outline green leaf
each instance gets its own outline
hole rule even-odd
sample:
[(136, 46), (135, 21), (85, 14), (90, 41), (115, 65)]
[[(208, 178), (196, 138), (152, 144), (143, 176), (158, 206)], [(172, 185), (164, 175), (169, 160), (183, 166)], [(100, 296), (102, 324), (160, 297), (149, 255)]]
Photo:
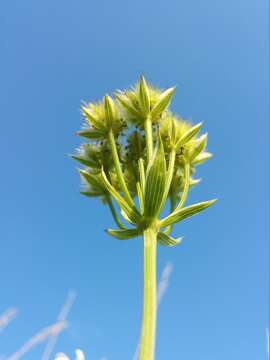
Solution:
[(122, 93), (119, 93), (115, 95), (117, 100), (128, 113), (133, 116), (140, 118), (141, 116), (140, 112), (134, 107), (132, 103), (127, 96)]
[(146, 82), (143, 76), (140, 77), (139, 88), (139, 100), (141, 108), (146, 115), (149, 113), (150, 109), (150, 96), (148, 87)]
[(146, 178), (144, 198), (144, 202), (145, 216), (149, 217), (153, 217), (157, 216), (160, 208), (166, 183), (166, 162), (164, 152), (163, 144), (161, 139), (159, 136), (159, 140), (151, 160), (150, 160), (146, 174)]
[(202, 123), (199, 123), (188, 130), (184, 133), (178, 141), (176, 145), (176, 151), (178, 151), (181, 146), (185, 144), (189, 141), (195, 136), (197, 135), (200, 130), (202, 126)]
[(133, 224), (137, 224), (140, 220), (141, 216), (140, 215), (135, 207), (131, 207), (125, 200), (109, 182), (103, 169), (102, 168), (101, 173), (102, 179), (105, 186), (109, 193), (112, 195), (119, 206), (127, 215), (130, 220)]
[(104, 139), (105, 136), (103, 131), (92, 129), (88, 128), (90, 129), (84, 129), (77, 132), (77, 136), (78, 135), (85, 138), (93, 140), (99, 140)]
[(156, 103), (151, 111), (151, 115), (153, 119), (157, 118), (167, 108), (169, 104), (175, 90), (175, 87), (172, 87), (163, 92), (159, 97)]
[(197, 165), (202, 164), (209, 159), (212, 158), (213, 154), (209, 152), (203, 152), (201, 153), (195, 158), (194, 159), (192, 162), (193, 165)]
[(177, 245), (182, 241), (183, 237), (182, 237), (175, 239), (169, 236), (163, 232), (158, 232), (157, 236), (157, 240), (160, 245), (167, 246), (171, 247)]
[(202, 211), (207, 208), (213, 204), (217, 201), (217, 199), (213, 199), (215, 200), (212, 200), (195, 204), (178, 210), (173, 211), (170, 215), (160, 221), (160, 227), (162, 227), (177, 223)]
[(106, 229), (107, 233), (119, 240), (126, 240), (131, 239), (140, 235), (140, 231), (138, 229), (134, 229), (120, 230)]
[(205, 149), (207, 142), (207, 134), (204, 134), (199, 138), (195, 147), (193, 151), (190, 155), (190, 157), (189, 157), (191, 162)]

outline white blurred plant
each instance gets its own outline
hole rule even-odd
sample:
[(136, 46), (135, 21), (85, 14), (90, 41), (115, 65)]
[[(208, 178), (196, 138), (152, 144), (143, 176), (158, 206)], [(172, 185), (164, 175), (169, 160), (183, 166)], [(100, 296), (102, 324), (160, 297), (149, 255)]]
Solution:
[[(85, 357), (83, 352), (79, 349), (78, 348), (75, 352), (75, 360), (85, 360)], [(55, 357), (55, 360), (71, 360), (66, 354), (62, 353), (57, 353)]]

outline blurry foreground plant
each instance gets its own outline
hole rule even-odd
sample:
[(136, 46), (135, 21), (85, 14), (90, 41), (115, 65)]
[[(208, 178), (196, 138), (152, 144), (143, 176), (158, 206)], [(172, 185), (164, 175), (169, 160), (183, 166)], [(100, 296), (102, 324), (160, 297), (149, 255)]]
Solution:
[[(79, 170), (83, 184), (82, 194), (91, 197), (100, 197), (103, 203), (109, 207), (118, 229), (107, 229), (108, 234), (120, 240), (126, 240), (142, 235), (144, 239), (144, 299), (140, 348), (140, 360), (152, 360), (154, 356), (156, 319), (156, 249), (157, 243), (164, 246), (174, 246), (180, 243), (182, 238), (175, 239), (169, 235), (173, 226), (177, 223), (200, 212), (213, 204), (215, 200), (207, 201), (184, 207), (190, 188), (200, 181), (193, 178), (197, 166), (209, 159), (212, 155), (206, 151), (207, 135), (198, 136), (202, 123), (193, 126), (179, 117), (170, 112), (169, 107), (175, 88), (170, 88), (164, 91), (155, 88), (146, 83), (145, 79), (141, 77), (139, 83), (130, 90), (116, 92), (113, 99), (109, 96), (105, 96), (101, 102), (84, 104), (81, 109), (86, 121), (82, 130), (77, 133), (89, 141), (80, 147), (73, 157), (85, 167)], [(171, 203), (169, 215), (160, 216), (167, 202)]]

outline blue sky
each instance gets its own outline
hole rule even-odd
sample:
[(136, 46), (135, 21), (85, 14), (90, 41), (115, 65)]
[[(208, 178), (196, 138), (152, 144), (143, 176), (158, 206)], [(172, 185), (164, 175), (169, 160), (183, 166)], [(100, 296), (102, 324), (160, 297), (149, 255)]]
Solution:
[[(159, 311), (156, 359), (215, 360), (266, 359), (268, 243), (267, 239), (268, 189), (267, 100), (268, 96), (267, 15), (267, 1), (245, 0), (219, 1), (215, 0), (119, 1), (55, 1), (1, 1), (0, 22), (0, 108), (1, 114), (0, 151), (1, 163), (0, 214), (1, 218), (0, 313), (10, 306), (17, 306), (21, 312), (0, 337), (0, 353), (10, 354), (39, 329), (54, 322), (69, 289), (75, 289), (78, 296), (69, 317), (71, 327), (60, 336), (55, 350), (71, 353), (77, 347), (83, 348), (88, 359), (128, 360), (132, 358), (139, 336), (142, 293), (142, 239), (122, 243), (107, 236), (103, 229), (113, 224), (107, 210), (98, 201), (85, 198), (79, 195), (79, 179), (74, 164), (68, 156), (81, 141), (73, 134), (81, 125), (79, 110), (80, 101), (98, 99), (116, 89), (128, 87), (143, 73), (150, 82), (162, 87), (178, 85), (172, 105), (173, 110), (194, 122), (204, 121), (204, 128), (209, 134), (209, 149), (215, 157), (199, 169), (198, 175), (204, 179), (189, 197), (190, 203), (217, 197), (220, 201), (206, 212), (176, 226), (174, 235), (183, 235), (185, 239), (179, 248), (158, 248), (159, 275), (168, 260), (174, 265), (170, 286)], [(26, 356), (28, 360), (38, 360), (43, 349), (42, 345)]]

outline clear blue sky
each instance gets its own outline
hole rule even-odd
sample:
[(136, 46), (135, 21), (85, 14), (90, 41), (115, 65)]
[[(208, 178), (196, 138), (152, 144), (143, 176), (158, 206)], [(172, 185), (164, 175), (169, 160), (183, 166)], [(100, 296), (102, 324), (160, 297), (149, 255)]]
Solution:
[[(104, 234), (104, 228), (112, 224), (107, 210), (97, 201), (79, 196), (79, 179), (73, 162), (67, 157), (81, 141), (73, 134), (81, 125), (79, 109), (81, 99), (91, 100), (100, 98), (106, 93), (129, 86), (143, 73), (153, 83), (162, 87), (177, 85), (177, 91), (172, 104), (174, 111), (195, 122), (204, 121), (205, 130), (209, 132), (209, 149), (215, 157), (200, 169), (198, 175), (204, 179), (189, 198), (189, 203), (219, 197), (219, 202), (206, 212), (176, 226), (175, 235), (183, 235), (185, 239), (179, 248), (159, 248), (158, 255), (159, 274), (168, 260), (174, 265), (170, 286), (159, 311), (156, 359), (249, 360), (266, 359), (268, 245), (267, 241), (268, 183), (267, 114), (268, 80), (267, 61), (267, 0), (218, 0), (119, 1), (7, 0), (0, 4), (0, 103), (1, 121), (0, 144), (1, 170), (0, 207), (0, 282), (1, 286), (0, 313), (10, 305), (19, 307), (20, 314), (0, 337), (0, 353), (10, 353), (38, 330), (54, 321), (69, 289), (76, 289), (78, 297), (70, 315), (70, 328), (60, 336), (56, 349), (72, 353), (75, 347), (83, 348), (89, 360), (98, 360), (105, 356), (110, 360), (131, 360), (139, 335), (142, 293), (142, 240), (119, 242)], [(39, 360), (43, 347), (38, 348), (26, 356), (27, 360)]]

